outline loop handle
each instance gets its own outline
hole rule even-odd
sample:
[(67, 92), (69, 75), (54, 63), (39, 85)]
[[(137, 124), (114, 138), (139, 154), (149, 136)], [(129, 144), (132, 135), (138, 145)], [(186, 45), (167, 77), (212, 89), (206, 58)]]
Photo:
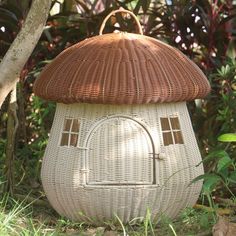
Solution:
[(133, 12), (126, 10), (122, 8), (121, 8), (117, 10), (115, 10), (113, 11), (108, 14), (103, 21), (99, 31), (99, 35), (102, 35), (103, 31), (105, 27), (105, 25), (107, 21), (111, 16), (116, 14), (117, 13), (121, 12), (130, 14), (134, 19), (138, 27), (139, 34), (143, 35), (143, 31), (141, 25), (136, 16)]

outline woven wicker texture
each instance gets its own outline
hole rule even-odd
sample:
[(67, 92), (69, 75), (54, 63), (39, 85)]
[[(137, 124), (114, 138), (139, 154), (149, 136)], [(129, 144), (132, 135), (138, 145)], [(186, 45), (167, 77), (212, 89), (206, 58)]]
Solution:
[[(152, 217), (160, 218), (162, 214), (174, 218), (184, 207), (194, 205), (201, 191), (202, 181), (190, 185), (192, 180), (203, 173), (203, 165), (198, 165), (201, 161), (201, 157), (194, 134), (185, 101), (203, 97), (211, 90), (207, 79), (198, 67), (179, 51), (155, 39), (142, 35), (142, 29), (135, 16), (131, 13), (137, 23), (139, 34), (123, 33), (115, 33), (97, 36), (83, 41), (65, 50), (50, 64), (45, 68), (36, 82), (34, 88), (36, 95), (58, 102), (55, 116), (48, 144), (44, 155), (41, 174), (44, 190), (52, 206), (61, 214), (74, 220), (89, 221), (93, 223), (103, 222), (112, 218), (116, 215), (124, 222), (140, 217), (145, 217), (147, 209), (151, 210)], [(100, 29), (101, 34), (108, 19), (113, 13), (129, 11), (123, 10), (116, 10), (106, 17)], [(69, 105), (61, 103), (74, 103)]]
[[(87, 221), (91, 218), (95, 222), (111, 220), (116, 213), (124, 223), (138, 217), (145, 217), (147, 208), (151, 211), (153, 217), (158, 217), (162, 214), (174, 218), (184, 207), (194, 205), (200, 193), (202, 184), (201, 182), (189, 185), (192, 180), (203, 173), (202, 165), (197, 166), (201, 160), (201, 158), (185, 102), (178, 103), (137, 105), (119, 105), (75, 104), (68, 105), (64, 104), (58, 104), (48, 144), (44, 155), (41, 176), (44, 189), (51, 204), (60, 214), (75, 220)], [(178, 144), (165, 146), (160, 122), (161, 118), (172, 116), (179, 117), (180, 127), (183, 137), (183, 144)], [(78, 119), (80, 123), (77, 146), (60, 145), (64, 128), (63, 124), (66, 119)], [(163, 159), (151, 158), (154, 151), (157, 155), (161, 155)]]
[(36, 81), (34, 88), (35, 94), (45, 99), (65, 103), (75, 103), (80, 102), (110, 104), (138, 104), (168, 102), (185, 101), (197, 98), (202, 98), (209, 93), (210, 89), (209, 83), (200, 69), (182, 53), (176, 49), (153, 38), (138, 34), (124, 33), (111, 33), (97, 36), (87, 39), (65, 50), (58, 56), (44, 69), (39, 77)]

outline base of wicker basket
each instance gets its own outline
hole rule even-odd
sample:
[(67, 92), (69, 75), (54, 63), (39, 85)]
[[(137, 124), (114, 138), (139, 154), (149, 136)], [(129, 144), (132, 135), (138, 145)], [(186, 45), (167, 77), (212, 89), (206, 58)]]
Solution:
[[(197, 200), (201, 187), (201, 183), (199, 183), (188, 186), (180, 184), (174, 186), (162, 187), (153, 185), (149, 186), (145, 185), (141, 186), (86, 186), (71, 190), (65, 186), (61, 186), (61, 192), (59, 200), (56, 205), (55, 199), (49, 199), (50, 202), (58, 212), (60, 214), (75, 221), (88, 222), (92, 224), (101, 224), (108, 221), (114, 220), (118, 217), (122, 222), (126, 223), (135, 219), (144, 219), (148, 210), (151, 214), (152, 219), (158, 220), (162, 218), (162, 216), (172, 218), (176, 217), (181, 210), (188, 206), (192, 206)], [(71, 201), (67, 201), (70, 197)]]
[[(58, 104), (48, 144), (43, 159), (41, 177), (45, 192), (52, 206), (62, 215), (74, 220), (95, 223), (99, 223), (113, 219), (116, 215), (123, 222), (128, 222), (134, 218), (145, 217), (147, 210), (151, 212), (153, 218), (159, 218), (163, 215), (174, 218), (185, 206), (192, 206), (196, 201), (200, 193), (202, 184), (201, 182), (189, 185), (192, 180), (203, 173), (203, 166), (199, 165), (201, 158), (185, 102), (180, 103), (133, 105), (119, 105), (77, 104), (68, 105)], [(166, 131), (165, 126), (171, 120), (174, 129)], [(165, 137), (167, 133), (172, 134), (171, 139)]]

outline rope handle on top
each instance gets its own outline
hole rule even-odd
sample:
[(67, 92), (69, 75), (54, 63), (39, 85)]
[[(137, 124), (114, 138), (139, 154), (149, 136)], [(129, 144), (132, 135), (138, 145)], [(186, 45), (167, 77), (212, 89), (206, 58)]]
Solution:
[(141, 25), (139, 21), (134, 13), (128, 10), (126, 10), (122, 8), (121, 8), (117, 10), (115, 10), (113, 11), (108, 14), (103, 21), (99, 31), (99, 35), (102, 35), (104, 29), (108, 19), (113, 15), (115, 15), (115, 14), (120, 12), (127, 13), (134, 18), (135, 21), (138, 27), (139, 34), (143, 35), (143, 31)]

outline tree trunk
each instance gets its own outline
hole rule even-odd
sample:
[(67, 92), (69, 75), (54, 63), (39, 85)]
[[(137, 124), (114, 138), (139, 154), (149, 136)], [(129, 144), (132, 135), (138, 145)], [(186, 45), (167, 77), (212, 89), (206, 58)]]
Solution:
[(18, 126), (17, 108), (16, 93), (16, 84), (15, 87), (11, 93), (9, 105), (8, 110), (7, 134), (6, 157), (6, 162), (5, 160), (6, 168), (5, 166), (6, 181), (4, 190), (12, 195), (13, 195), (14, 179), (14, 165), (15, 147), (15, 143), (16, 133)]
[(25, 105), (25, 95), (23, 86), (23, 82), (21, 80), (18, 84), (18, 97), (17, 95), (18, 103), (18, 112), (19, 126), (17, 134), (18, 134), (18, 141), (20, 140), (21, 143), (27, 143), (27, 136), (26, 129), (27, 121), (26, 123)]
[(40, 37), (47, 19), (48, 14), (51, 4), (51, 0), (33, 0), (30, 10), (24, 23), (20, 31), (1, 62), (0, 67), (0, 108), (6, 97), (13, 88), (17, 81), (20, 73), (24, 65), (30, 56)]

